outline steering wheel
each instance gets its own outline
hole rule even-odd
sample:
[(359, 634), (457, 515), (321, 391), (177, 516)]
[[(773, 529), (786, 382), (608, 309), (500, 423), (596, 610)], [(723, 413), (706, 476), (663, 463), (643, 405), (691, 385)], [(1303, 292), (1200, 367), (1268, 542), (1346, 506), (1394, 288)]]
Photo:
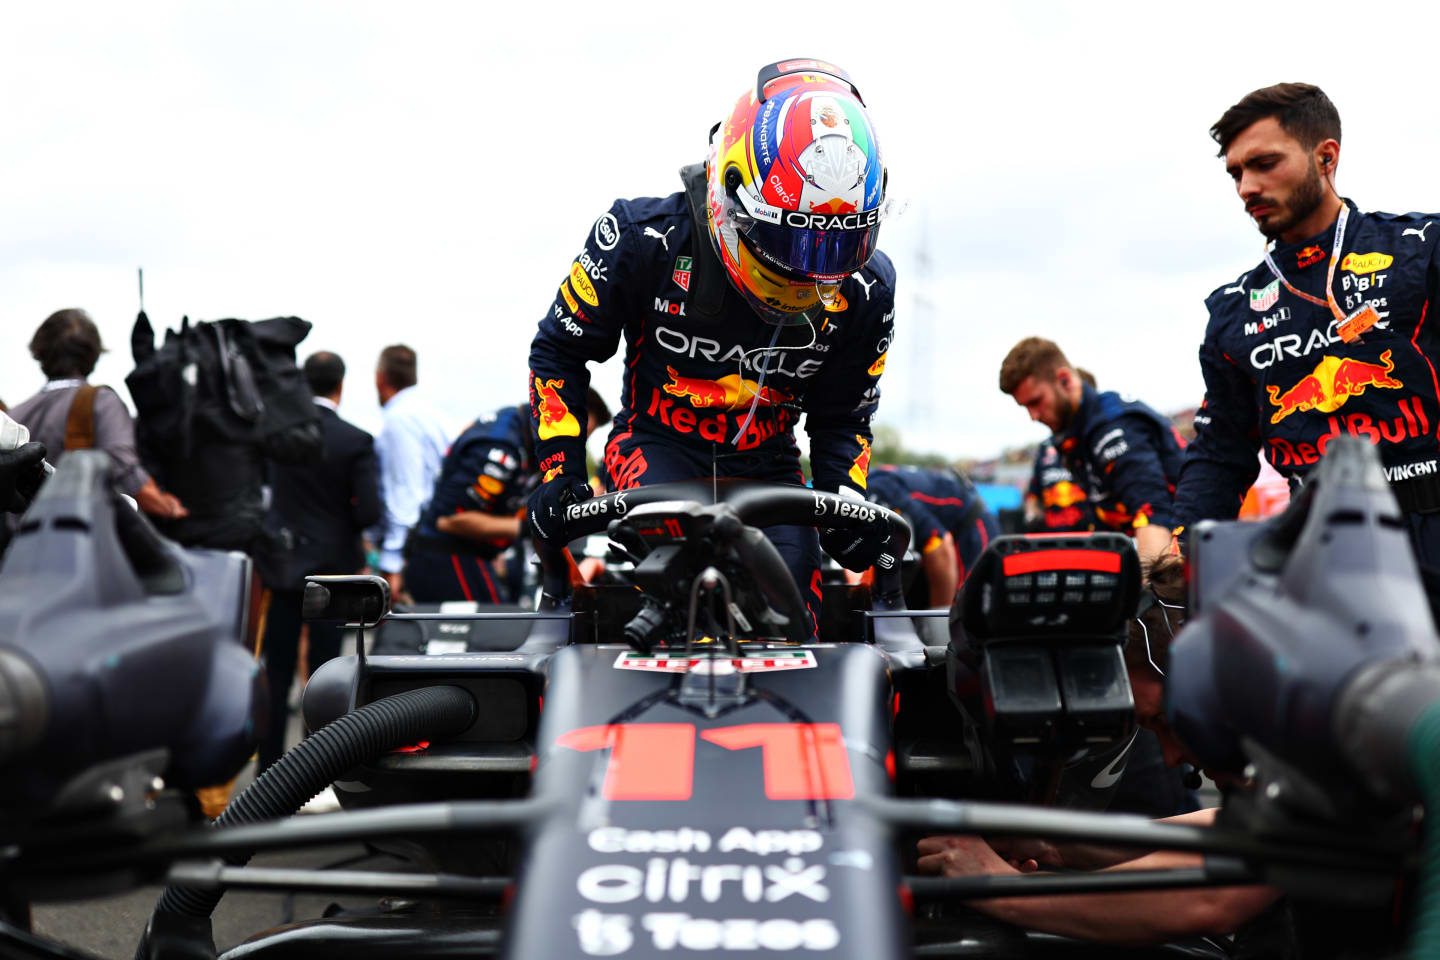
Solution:
[[(909, 524), (899, 513), (877, 504), (798, 486), (756, 482), (734, 483), (717, 491), (719, 500), (733, 508), (743, 523), (757, 527), (784, 525), (845, 528), (861, 527), (877, 514), (887, 520), (888, 534), (885, 553), (896, 558), (903, 556), (912, 536)], [(660, 484), (601, 495), (566, 507), (566, 532), (573, 538), (598, 533), (642, 504), (670, 501), (712, 502), (715, 498), (710, 482)], [(534, 541), (542, 566), (542, 580), (546, 602), (556, 606), (570, 597), (570, 584), (562, 547), (538, 540)], [(903, 609), (903, 595), (899, 560), (888, 570), (876, 569), (874, 592), (876, 603), (883, 609)]]

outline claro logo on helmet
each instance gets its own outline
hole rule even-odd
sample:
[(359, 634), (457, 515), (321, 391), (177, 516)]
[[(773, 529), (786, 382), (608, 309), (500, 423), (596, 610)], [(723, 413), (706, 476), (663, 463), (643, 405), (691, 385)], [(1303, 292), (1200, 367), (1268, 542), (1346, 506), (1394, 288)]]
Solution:
[(857, 213), (830, 215), (818, 213), (804, 213), (788, 210), (784, 215), (784, 221), (787, 226), (803, 229), (836, 230), (860, 230), (877, 226), (880, 222), (880, 208)]

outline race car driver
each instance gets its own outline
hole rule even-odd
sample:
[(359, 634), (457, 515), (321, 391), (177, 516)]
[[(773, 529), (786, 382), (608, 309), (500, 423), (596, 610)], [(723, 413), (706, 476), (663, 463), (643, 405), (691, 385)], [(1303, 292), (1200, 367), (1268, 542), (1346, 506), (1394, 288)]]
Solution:
[(1334, 179), (1340, 156), (1341, 124), (1337, 109), (1317, 86), (1286, 82), (1252, 92), (1228, 110), (1211, 129), (1247, 213), (1267, 240), (1262, 263), (1208, 296), (1209, 321), (1199, 355), (1207, 393), (1176, 493), (1175, 521), (1182, 529), (1204, 518), (1233, 519), (1258, 470), (1256, 448), (1294, 485), (1325, 453), (1330, 439), (1347, 433), (1376, 445), (1422, 564), (1440, 565), (1440, 383), (1436, 374), (1436, 324), (1427, 311), (1440, 293), (1440, 214), (1365, 213), (1336, 193)]
[(950, 607), (967, 573), (993, 537), (1000, 533), (998, 522), (969, 478), (951, 469), (928, 470), (912, 466), (879, 465), (870, 473), (868, 491), (870, 499), (902, 514), (912, 526), (914, 547), (920, 552), (927, 588), (923, 605), (931, 608)]
[[(614, 490), (694, 478), (739, 477), (798, 484), (803, 482), (793, 427), (805, 415), (814, 488), (862, 497), (867, 481), (873, 415), (892, 331), (895, 277), (889, 258), (875, 249), (879, 226), (888, 208), (885, 170), (868, 110), (844, 70), (817, 60), (791, 60), (767, 66), (711, 134), (708, 161), (681, 170), (681, 190), (661, 199), (619, 200), (596, 220), (531, 343), (531, 412), (543, 482), (530, 497), (529, 518), (540, 539), (565, 542), (564, 506), (589, 496), (576, 409), (590, 380), (586, 363), (610, 358), (623, 335), (626, 367), (621, 403), (604, 456)], [(865, 530), (823, 530), (819, 541), (845, 567), (862, 571), (876, 561), (884, 536), (880, 517)], [(769, 528), (802, 591), (818, 591), (818, 549), (812, 528)]]
[(1061, 461), (1072, 474), (1093, 507), (1097, 527), (1130, 533), (1146, 566), (1170, 546), (1172, 500), (1182, 461), (1180, 440), (1167, 419), (1143, 403), (1109, 391), (1101, 393), (1084, 383), (1055, 342), (1030, 336), (1015, 344), (1001, 365), (1000, 388), (1054, 433)]
[[(463, 600), (499, 604), (507, 591), (497, 584), (491, 562), (520, 535), (525, 498), (538, 478), (528, 405), (522, 404), (476, 418), (448, 449), (431, 497), (405, 544), (405, 585), (419, 604)], [(586, 392), (587, 419), (585, 437), (610, 419), (608, 407), (592, 388)]]

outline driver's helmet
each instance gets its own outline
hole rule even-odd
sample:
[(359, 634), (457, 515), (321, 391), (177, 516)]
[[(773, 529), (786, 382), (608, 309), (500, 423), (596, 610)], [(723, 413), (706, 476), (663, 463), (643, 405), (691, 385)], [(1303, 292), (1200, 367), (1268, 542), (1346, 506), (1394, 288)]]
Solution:
[(859, 92), (843, 70), (820, 60), (787, 60), (761, 68), (755, 89), (739, 97), (727, 119), (712, 130), (707, 166), (709, 234), (734, 286), (761, 317), (772, 323), (801, 323), (823, 308), (842, 309), (837, 298), (840, 280), (860, 269), (876, 250), (878, 230), (886, 208), (886, 175), (875, 132)]

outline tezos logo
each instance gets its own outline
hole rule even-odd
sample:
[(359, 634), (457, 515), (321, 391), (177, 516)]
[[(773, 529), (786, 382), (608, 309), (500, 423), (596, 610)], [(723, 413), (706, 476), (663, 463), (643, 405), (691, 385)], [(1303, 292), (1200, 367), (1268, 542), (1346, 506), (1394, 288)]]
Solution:
[(874, 507), (862, 502), (853, 502), (841, 498), (835, 505), (835, 516), (840, 517), (853, 517), (869, 522), (878, 519), (878, 513)]
[(566, 511), (566, 517), (569, 522), (577, 519), (602, 515), (609, 512), (610, 502), (600, 498), (596, 498), (579, 503), (570, 505)]

